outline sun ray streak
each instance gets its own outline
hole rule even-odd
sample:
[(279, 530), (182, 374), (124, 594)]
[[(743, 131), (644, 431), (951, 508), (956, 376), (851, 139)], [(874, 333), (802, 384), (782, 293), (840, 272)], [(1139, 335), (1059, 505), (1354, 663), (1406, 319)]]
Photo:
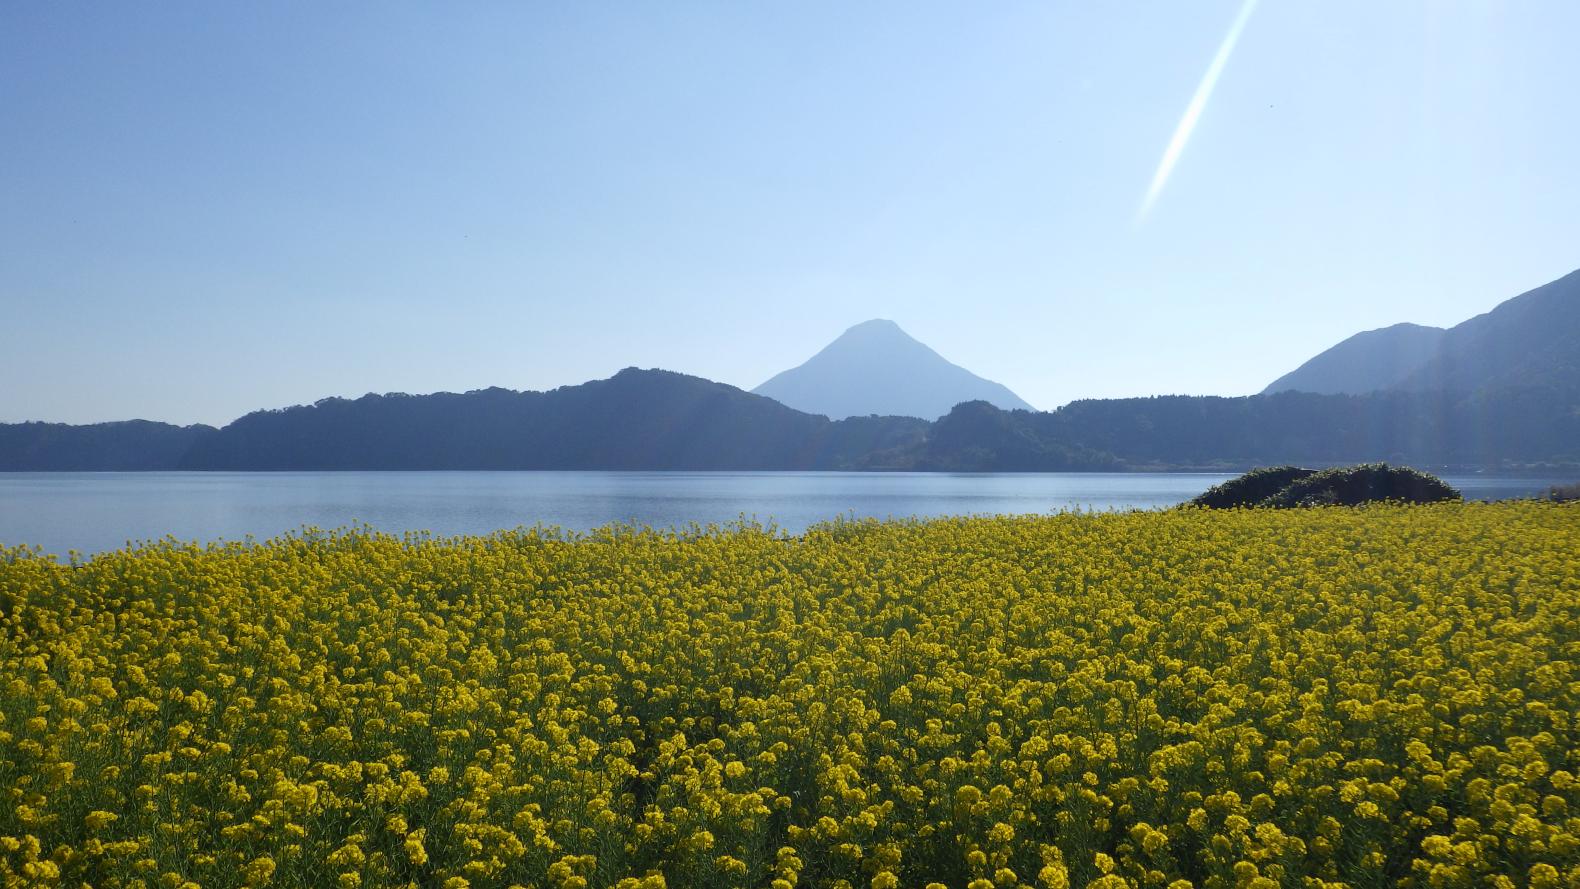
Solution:
[(1137, 215), (1138, 224), (1146, 218), (1160, 194), (1185, 147), (1218, 81), (1237, 42), (1259, 0), (1245, 0), (1184, 112), (1165, 150)]

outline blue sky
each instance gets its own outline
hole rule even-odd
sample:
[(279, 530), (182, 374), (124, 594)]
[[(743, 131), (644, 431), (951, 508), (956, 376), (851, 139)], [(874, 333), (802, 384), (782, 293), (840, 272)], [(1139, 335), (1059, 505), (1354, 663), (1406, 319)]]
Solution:
[(1580, 266), (1580, 98), (1572, 52), (1580, 11), (1576, 2), (1260, 2), (1148, 214), (1139, 212), (1170, 138), (1243, 3), (1203, 3), (147, 4), (4, 3), (0, 13), (0, 421), (144, 418), (221, 424), (248, 410), (366, 392), (558, 387), (636, 366), (677, 369), (749, 388), (809, 356), (851, 323), (886, 316), (951, 359), (1047, 408), (1081, 397), (1249, 393), (1350, 333), (1401, 321), (1450, 325)]

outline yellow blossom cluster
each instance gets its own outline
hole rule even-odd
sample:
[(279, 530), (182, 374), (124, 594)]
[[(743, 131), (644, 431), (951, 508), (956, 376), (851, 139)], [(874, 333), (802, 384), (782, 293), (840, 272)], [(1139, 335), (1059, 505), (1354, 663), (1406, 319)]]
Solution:
[(751, 524), (665, 533), (617, 527), (581, 536), (536, 528), (463, 539), (309, 530), (266, 543), (201, 547), (168, 541), (65, 564), (19, 547), (0, 552), (0, 886), (225, 887), (834, 887), (1269, 889), (1276, 887), (1580, 887), (1580, 509), (1559, 504), (1456, 504), (1278, 511), (1194, 511), (831, 523), (794, 537)]

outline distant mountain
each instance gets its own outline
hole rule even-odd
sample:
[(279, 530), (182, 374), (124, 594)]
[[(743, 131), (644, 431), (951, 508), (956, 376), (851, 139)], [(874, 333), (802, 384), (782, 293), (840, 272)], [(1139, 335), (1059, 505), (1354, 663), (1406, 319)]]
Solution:
[[(858, 325), (801, 367), (770, 380), (755, 393), (680, 373), (629, 368), (609, 378), (541, 393), (496, 388), (463, 393), (369, 395), (249, 414), (220, 429), (137, 421), (76, 426), (42, 423), (0, 424), (0, 470), (602, 469), (659, 470), (869, 469), (979, 471), (1224, 468), (1293, 463), (1307, 465), (1384, 461), (1425, 466), (1580, 467), (1580, 275), (1577, 271), (1446, 331), (1403, 325), (1354, 336), (1274, 384), (1274, 394), (1235, 398), (1174, 396), (1076, 401), (1048, 413), (1032, 411), (1009, 391), (956, 367), (885, 320)], [(1337, 390), (1337, 395), (1296, 391), (1304, 387)]]
[(0, 425), (0, 471), (129, 471), (173, 469), (196, 442), (216, 433), (213, 427), (204, 425), (180, 426), (142, 420), (80, 425), (34, 422)]
[(367, 395), (356, 399), (329, 398), (311, 405), (248, 414), (195, 444), (179, 464), (186, 469), (276, 470), (381, 469), (594, 469), (665, 470), (840, 469), (872, 452), (907, 444), (924, 434), (927, 423), (907, 418), (838, 422), (805, 413), (728, 385), (667, 371), (627, 368), (611, 378), (543, 392), (519, 392), (496, 388), (465, 393)]
[(1358, 396), (1291, 392), (1235, 398), (1174, 396), (1077, 401), (1050, 412), (1004, 411), (982, 401), (963, 402), (935, 422), (905, 417), (854, 417), (836, 421), (800, 412), (729, 386), (666, 371), (626, 369), (612, 378), (542, 393), (491, 389), (458, 394), (369, 395), (247, 415), (220, 430), (137, 421), (79, 426), (37, 423), (0, 425), (0, 470), (558, 469), (1060, 471), (1190, 468), (1241, 469), (1255, 465), (1385, 462), (1435, 466), (1580, 467), (1580, 393), (1547, 387), (1512, 388), (1471, 393), (1387, 391)]
[(1436, 355), (1399, 384), (1399, 389), (1468, 392), (1523, 387), (1548, 387), (1580, 391), (1580, 270), (1503, 302), (1488, 312), (1470, 319), (1448, 330)]
[(751, 391), (799, 410), (836, 419), (868, 415), (916, 417), (931, 420), (946, 414), (957, 404), (978, 399), (1003, 409), (1035, 410), (1005, 386), (982, 378), (950, 362), (888, 320), (870, 320), (849, 329), (802, 365), (780, 373)]
[(1403, 324), (1358, 334), (1325, 351), (1269, 385), (1263, 394), (1284, 391), (1361, 394), (1380, 390), (1467, 393), (1530, 389), (1580, 392), (1580, 270), (1503, 302), (1490, 311), (1446, 330)]
[(1319, 354), (1269, 385), (1261, 394), (1271, 394), (1284, 391), (1297, 391), (1321, 394), (1363, 394), (1392, 387), (1425, 365), (1437, 353), (1447, 330), (1402, 322), (1389, 327), (1358, 333)]

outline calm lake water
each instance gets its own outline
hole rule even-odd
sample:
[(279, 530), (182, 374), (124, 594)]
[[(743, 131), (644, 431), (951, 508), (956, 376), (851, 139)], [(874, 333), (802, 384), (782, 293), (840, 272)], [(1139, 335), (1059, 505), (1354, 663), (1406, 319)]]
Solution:
[[(1055, 473), (1021, 474), (718, 472), (371, 472), (171, 473), (0, 473), (0, 545), (30, 544), (61, 556), (71, 549), (88, 555), (170, 535), (186, 541), (265, 539), (309, 525), (328, 529), (363, 522), (385, 531), (428, 530), (440, 535), (477, 534), (538, 523), (584, 531), (613, 522), (632, 522), (661, 528), (754, 519), (794, 532), (840, 515), (878, 518), (972, 514), (1034, 514), (1076, 509), (1093, 510), (1169, 507), (1231, 476), (1205, 473)], [(1569, 479), (1447, 476), (1467, 497), (1488, 499), (1528, 495)]]

